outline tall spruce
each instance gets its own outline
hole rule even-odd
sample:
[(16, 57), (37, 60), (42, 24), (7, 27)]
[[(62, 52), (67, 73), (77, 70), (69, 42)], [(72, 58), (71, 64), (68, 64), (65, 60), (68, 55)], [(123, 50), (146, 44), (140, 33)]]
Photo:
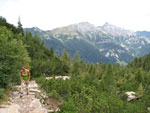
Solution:
[(71, 61), (69, 55), (65, 49), (64, 49), (63, 53), (61, 57), (61, 59), (63, 63), (63, 68), (66, 73), (70, 73), (69, 72), (71, 68)]
[(115, 84), (114, 71), (113, 73), (112, 65), (109, 63), (106, 68), (106, 70), (102, 78), (102, 84), (104, 91), (113, 92), (114, 92)]
[(22, 27), (21, 20), (20, 16), (18, 19), (18, 33), (22, 34), (23, 35), (24, 35), (24, 31)]

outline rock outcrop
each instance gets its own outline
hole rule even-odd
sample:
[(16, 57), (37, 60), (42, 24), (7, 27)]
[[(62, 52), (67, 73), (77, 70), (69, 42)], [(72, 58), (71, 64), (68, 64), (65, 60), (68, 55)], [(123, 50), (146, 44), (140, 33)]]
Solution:
[(131, 91), (124, 93), (128, 96), (127, 100), (128, 102), (133, 100), (141, 98), (141, 95), (137, 95), (135, 92)]

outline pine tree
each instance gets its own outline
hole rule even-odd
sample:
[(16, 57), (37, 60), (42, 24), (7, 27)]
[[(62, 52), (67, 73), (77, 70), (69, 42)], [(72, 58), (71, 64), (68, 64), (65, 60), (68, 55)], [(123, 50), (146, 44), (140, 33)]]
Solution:
[(99, 63), (97, 67), (96, 74), (96, 75), (98, 79), (102, 79), (102, 75), (104, 74), (106, 67), (107, 66), (103, 63)]
[(88, 72), (90, 76), (91, 81), (92, 80), (97, 79), (96, 74), (96, 66), (94, 64), (90, 64), (88, 68)]
[(62, 56), (61, 55), (61, 60), (63, 64), (62, 67), (63, 65), (63, 70), (67, 73), (69, 73), (71, 68), (71, 63), (69, 55), (65, 49), (64, 50)]
[(64, 50), (61, 58), (64, 63), (69, 67), (71, 67), (71, 63), (69, 55), (65, 49)]
[(24, 34), (24, 30), (23, 30), (20, 17), (18, 19), (18, 33), (22, 34), (23, 36)]
[(106, 91), (112, 92), (114, 90), (115, 86), (115, 80), (114, 75), (111, 64), (109, 63), (103, 76), (102, 77), (102, 82), (101, 80), (103, 87), (103, 89)]
[(71, 69), (72, 74), (77, 76), (78, 75), (79, 75), (81, 70), (80, 67), (80, 58), (77, 53), (75, 53), (72, 61), (73, 61), (72, 71)]
[(53, 46), (50, 47), (50, 52), (51, 56), (54, 56), (55, 55), (54, 52), (55, 54)]
[(138, 88), (138, 94), (143, 95), (144, 91), (144, 89), (142, 84), (141, 82)]
[(143, 80), (142, 71), (141, 69), (138, 69), (135, 75), (135, 80), (139, 82), (140, 84)]
[(74, 64), (80, 61), (80, 58), (77, 52), (74, 54), (73, 61), (72, 59), (73, 63)]

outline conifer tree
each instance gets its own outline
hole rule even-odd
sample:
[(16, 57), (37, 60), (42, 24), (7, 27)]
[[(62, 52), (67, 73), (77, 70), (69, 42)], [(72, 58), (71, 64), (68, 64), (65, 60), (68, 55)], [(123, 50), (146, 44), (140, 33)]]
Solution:
[(142, 83), (140, 83), (138, 89), (138, 94), (143, 95), (144, 91), (144, 89)]
[(103, 74), (104, 74), (106, 67), (107, 66), (103, 63), (99, 63), (96, 69), (96, 75), (98, 79), (101, 79)]
[(143, 79), (141, 69), (138, 69), (135, 75), (135, 80), (140, 83), (144, 80)]
[(62, 56), (61, 55), (61, 60), (63, 64), (62, 67), (63, 65), (63, 70), (67, 73), (69, 73), (71, 68), (71, 63), (69, 55), (65, 49), (64, 50)]
[(72, 70), (71, 69), (72, 74), (77, 75), (75, 76), (79, 75), (80, 71), (80, 58), (77, 53), (75, 53), (72, 61), (73, 61), (73, 65)]
[(64, 50), (61, 58), (64, 63), (69, 67), (71, 67), (71, 63), (69, 55), (66, 50), (65, 48)]
[(53, 46), (50, 47), (50, 52), (51, 56), (54, 56), (55, 55), (54, 52), (55, 54)]
[(102, 81), (103, 89), (106, 91), (112, 92), (114, 90), (115, 86), (115, 80), (114, 75), (111, 64), (109, 63), (104, 74), (102, 78)]
[(80, 61), (80, 58), (77, 52), (74, 54), (73, 61), (72, 59), (73, 63), (74, 64)]
[(94, 64), (90, 64), (90, 66), (88, 68), (88, 72), (90, 76), (91, 80), (97, 79), (96, 74), (96, 66)]
[(22, 33), (20, 34), (24, 35), (24, 30), (23, 30), (20, 18), (19, 16), (18, 21), (18, 33)]

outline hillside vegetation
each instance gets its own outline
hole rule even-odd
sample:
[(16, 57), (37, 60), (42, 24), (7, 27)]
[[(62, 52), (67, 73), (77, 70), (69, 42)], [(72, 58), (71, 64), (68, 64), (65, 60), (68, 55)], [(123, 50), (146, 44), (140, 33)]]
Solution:
[[(44, 43), (37, 35), (32, 36), (30, 32), (23, 33), (22, 24), (19, 21), (18, 27), (16, 27), (8, 23), (7, 23), (5, 19), (1, 17), (0, 20), (0, 84), (0, 99), (2, 100), (4, 96), (6, 90), (10, 85), (15, 84), (20, 84), (20, 79), (19, 74), (22, 64), (25, 64), (31, 71), (31, 77), (35, 79), (41, 85), (41, 89), (46, 92), (48, 96), (56, 99), (62, 103), (60, 109), (59, 113), (145, 113), (149, 112), (147, 108), (150, 107), (150, 94), (150, 74), (149, 69), (150, 61), (149, 63), (150, 58), (149, 54), (143, 57), (135, 59), (126, 66), (121, 66), (118, 64), (113, 64), (109, 63), (107, 64), (100, 62), (96, 64), (90, 63), (86, 63), (75, 53), (72, 60), (66, 51), (67, 50), (63, 50), (63, 54), (61, 56), (57, 56), (52, 46), (49, 50)], [(134, 91), (139, 98), (133, 100), (129, 102), (127, 100), (128, 96), (124, 93), (129, 91)], [(46, 80), (45, 77), (48, 76), (57, 76), (59, 75), (61, 76), (66, 75), (71, 77), (67, 80), (60, 79), (56, 79)]]
[(16, 84), (20, 83), (20, 71), (22, 64), (26, 65), (27, 68), (31, 70), (31, 73), (32, 77), (40, 76), (41, 75), (45, 73), (50, 75), (57, 74), (63, 74), (61, 75), (68, 73), (68, 65), (59, 57), (54, 53), (53, 48), (49, 49), (47, 49), (43, 41), (37, 36), (32, 36), (32, 34), (28, 32), (24, 35), (21, 23), (19, 21), (18, 27), (16, 27), (6, 22), (6, 19), (1, 17), (0, 20), (0, 68), (0, 98), (2, 98), (2, 96), (8, 86), (14, 83)]

